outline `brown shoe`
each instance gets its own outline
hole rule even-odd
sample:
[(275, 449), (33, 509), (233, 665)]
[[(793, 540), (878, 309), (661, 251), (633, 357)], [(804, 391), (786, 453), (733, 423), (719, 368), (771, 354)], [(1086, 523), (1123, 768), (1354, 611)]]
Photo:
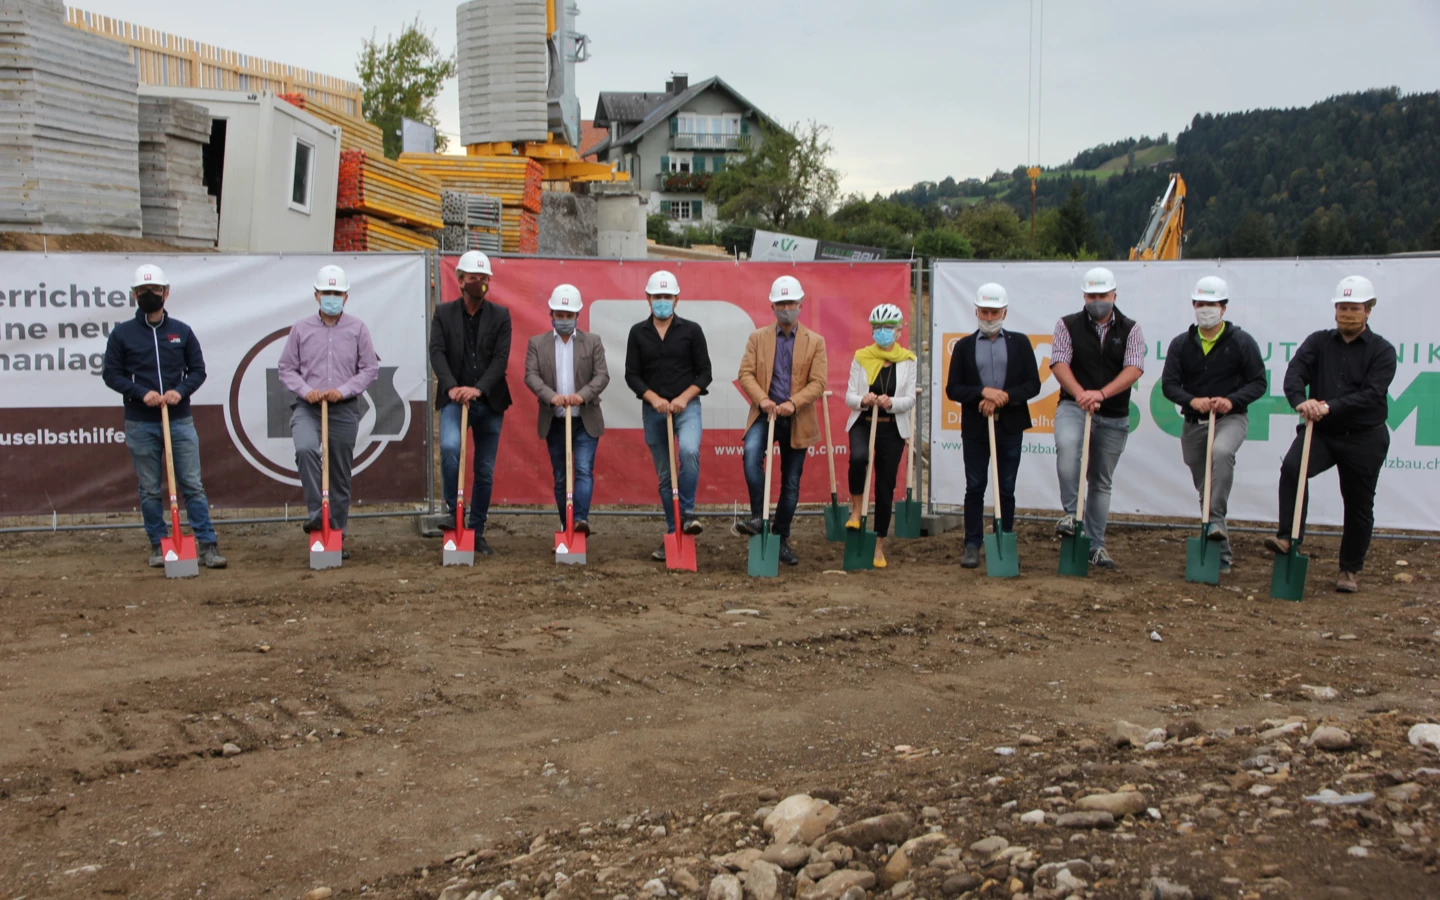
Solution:
[(1355, 573), (1345, 571), (1341, 571), (1335, 585), (1335, 591), (1345, 593), (1354, 593), (1358, 591), (1358, 586)]
[(1264, 544), (1266, 549), (1278, 555), (1282, 555), (1289, 552), (1290, 546), (1290, 541), (1286, 538), (1273, 535), (1265, 537)]

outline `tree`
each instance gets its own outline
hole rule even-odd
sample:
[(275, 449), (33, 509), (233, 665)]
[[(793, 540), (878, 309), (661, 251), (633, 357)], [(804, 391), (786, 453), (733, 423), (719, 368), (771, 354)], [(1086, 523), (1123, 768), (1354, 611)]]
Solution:
[(1059, 209), (1056, 223), (1054, 253), (1071, 258), (1077, 258), (1086, 251), (1094, 241), (1092, 225), (1084, 205), (1084, 193), (1079, 183), (1073, 183), (1067, 200)]
[(1005, 203), (992, 202), (975, 205), (963, 211), (958, 218), (958, 228), (973, 246), (975, 258), (984, 259), (1001, 258), (1023, 241), (1021, 220), (1014, 208)]
[(1264, 215), (1257, 211), (1251, 210), (1241, 219), (1226, 241), (1222, 242), (1222, 255), (1234, 258), (1264, 258), (1276, 256), (1276, 251), (1269, 224)]
[(803, 127), (797, 123), (788, 131), (764, 123), (758, 146), (750, 146), (741, 162), (728, 165), (713, 178), (708, 194), (710, 199), (718, 204), (720, 218), (730, 220), (757, 217), (774, 228), (783, 231), (798, 219), (810, 214), (826, 215), (839, 190), (839, 173), (827, 164), (833, 150), (829, 137), (829, 128), (812, 121)]
[(962, 234), (950, 229), (931, 229), (919, 233), (914, 243), (914, 252), (918, 255), (934, 259), (965, 259), (974, 257), (974, 249), (970, 243)]
[(1435, 222), (1428, 231), (1425, 240), (1424, 250), (1440, 250), (1440, 218), (1437, 218)]
[[(434, 104), (444, 82), (456, 74), (456, 62), (453, 54), (441, 54), (431, 34), (423, 32), (418, 14), (414, 21), (406, 25), (398, 38), (389, 38), (382, 44), (373, 37), (364, 42), (357, 61), (357, 67), (363, 90), (363, 112), (365, 119), (382, 129), (386, 157), (397, 159), (402, 147), (400, 132), (403, 117), (437, 126), (439, 121)], [(437, 133), (437, 152), (448, 146), (447, 137)]]

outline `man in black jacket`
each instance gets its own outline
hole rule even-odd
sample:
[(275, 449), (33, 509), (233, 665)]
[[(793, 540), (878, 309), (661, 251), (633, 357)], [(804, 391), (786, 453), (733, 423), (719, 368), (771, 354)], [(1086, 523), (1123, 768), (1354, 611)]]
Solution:
[(978, 331), (960, 340), (953, 349), (946, 385), (946, 397), (962, 405), (962, 437), (967, 487), (964, 504), (966, 534), (961, 567), (977, 568), (984, 535), (983, 512), (984, 496), (989, 475), (990, 453), (987, 417), (995, 417), (999, 497), (994, 499), (1000, 509), (1003, 529), (1013, 531), (1016, 480), (1022, 455), (1024, 433), (1032, 424), (1027, 402), (1041, 391), (1033, 347), (1027, 335), (1007, 331), (1002, 327), (1008, 311), (1008, 295), (1002, 285), (989, 283), (979, 287), (975, 304)]
[[(1349, 276), (1340, 281), (1333, 298), (1337, 328), (1313, 332), (1301, 345), (1288, 366), (1284, 382), (1284, 395), (1304, 420), (1314, 423), (1307, 479), (1336, 466), (1345, 509), (1336, 591), (1350, 593), (1358, 591), (1357, 576), (1363, 566), (1372, 534), (1374, 494), (1389, 448), (1388, 389), (1396, 374), (1397, 356), (1392, 344), (1368, 328), (1368, 319), (1377, 301), (1374, 285), (1362, 276)], [(1282, 464), (1279, 488), (1279, 526), (1276, 536), (1266, 538), (1266, 548), (1280, 554), (1289, 551), (1303, 444), (1302, 425)], [(1308, 490), (1301, 513), (1302, 537), (1309, 496)]]
[(450, 523), (454, 521), (461, 441), (461, 404), (469, 404), (469, 427), (474, 437), (473, 477), (467, 526), (475, 531), (475, 550), (488, 557), (493, 552), (483, 536), (493, 487), (493, 476), (505, 411), (512, 402), (505, 374), (511, 347), (512, 327), (508, 309), (486, 299), (492, 272), (488, 258), (478, 250), (463, 254), (455, 268), (462, 293), (460, 301), (441, 304), (435, 311), (430, 342), (430, 361), (437, 378), (436, 407), (441, 413), (441, 459), (443, 488)]
[(190, 397), (206, 381), (206, 371), (200, 344), (189, 326), (168, 316), (164, 309), (171, 285), (159, 266), (143, 265), (134, 274), (131, 293), (138, 310), (134, 318), (116, 326), (109, 336), (101, 374), (106, 385), (123, 396), (126, 440), (138, 478), (142, 520), (151, 545), (149, 566), (164, 567), (160, 541), (169, 535), (162, 495), (165, 488), (164, 441), (160, 406), (170, 406), (171, 443), (176, 479), (197, 544), (198, 560), (209, 569), (225, 568), (227, 560), (218, 552), (217, 539), (208, 511), (208, 499), (202, 484), (198, 437), (190, 410)]
[(1250, 335), (1223, 318), (1228, 306), (1228, 285), (1218, 276), (1202, 276), (1191, 295), (1197, 324), (1171, 340), (1162, 376), (1163, 396), (1180, 406), (1184, 421), (1181, 438), (1183, 459), (1192, 472), (1192, 479), (1203, 503), (1209, 413), (1216, 415), (1211, 484), (1211, 511), (1209, 539), (1221, 543), (1220, 572), (1231, 570), (1232, 554), (1226, 523), (1228, 499), (1233, 483), (1236, 456), (1248, 430), (1247, 408), (1268, 391), (1265, 366), (1257, 344)]

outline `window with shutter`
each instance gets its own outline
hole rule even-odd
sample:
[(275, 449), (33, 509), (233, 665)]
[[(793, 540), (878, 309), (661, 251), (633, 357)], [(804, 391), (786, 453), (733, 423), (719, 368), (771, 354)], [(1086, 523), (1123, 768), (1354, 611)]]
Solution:
[(693, 211), (692, 214), (694, 219), (698, 220), (702, 218), (703, 214), (703, 201), (699, 200), (695, 200), (692, 204)]
[(703, 173), (705, 170), (705, 165), (706, 157), (696, 155), (693, 160), (694, 164), (693, 171), (697, 173)]

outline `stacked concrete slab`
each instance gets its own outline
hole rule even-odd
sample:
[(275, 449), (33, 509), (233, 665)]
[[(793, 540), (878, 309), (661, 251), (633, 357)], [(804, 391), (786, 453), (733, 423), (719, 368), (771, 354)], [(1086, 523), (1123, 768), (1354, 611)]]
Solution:
[(143, 236), (178, 246), (214, 247), (218, 234), (218, 214), (215, 201), (204, 184), (203, 157), (211, 135), (211, 115), (205, 107), (175, 98), (146, 96), (141, 99), (139, 120), (141, 201), (143, 218)]
[(548, 134), (546, 9), (543, 0), (469, 0), (457, 8), (457, 61), (459, 81), (461, 144), (545, 140)]
[(0, 0), (0, 230), (55, 234), (100, 232), (139, 237), (142, 231), (139, 167), (137, 73), (126, 46), (72, 29), (64, 23), (64, 5), (56, 0)]

